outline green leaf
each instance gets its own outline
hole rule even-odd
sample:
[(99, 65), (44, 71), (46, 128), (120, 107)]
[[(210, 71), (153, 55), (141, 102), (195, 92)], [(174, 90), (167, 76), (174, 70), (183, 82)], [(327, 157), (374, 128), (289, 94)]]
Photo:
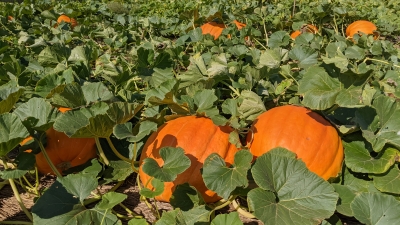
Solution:
[(387, 195), (380, 193), (362, 193), (356, 196), (351, 204), (351, 207), (354, 213), (354, 217), (362, 223), (369, 225), (384, 225), (397, 224), (400, 220), (400, 202), (396, 200), (393, 196)]
[(10, 169), (7, 169), (0, 171), (0, 177), (5, 180), (8, 179), (16, 179), (20, 178), (28, 172), (29, 170)]
[(106, 179), (110, 182), (115, 181), (123, 181), (134, 172), (132, 169), (131, 163), (119, 160), (120, 161), (110, 161), (109, 169), (108, 167), (106, 171), (105, 170), (106, 175)]
[(268, 46), (271, 48), (274, 48), (282, 46), (287, 46), (289, 43), (290, 37), (286, 31), (279, 31), (272, 33), (270, 37), (268, 42)]
[(317, 58), (318, 56), (318, 52), (308, 47), (302, 46), (294, 46), (289, 52), (289, 57), (294, 60), (297, 60), (300, 68), (307, 68), (311, 66), (316, 65), (318, 62)]
[(232, 115), (232, 117), (235, 117), (239, 115), (238, 108), (238, 103), (236, 99), (226, 99), (223, 103), (221, 107), (223, 112), (223, 113)]
[(228, 214), (220, 214), (215, 217), (211, 222), (211, 225), (228, 225), (226, 224), (233, 225), (243, 225), (243, 222), (240, 220), (239, 215), (237, 212), (232, 212)]
[(214, 56), (212, 61), (211, 61), (208, 69), (207, 70), (208, 75), (211, 77), (213, 77), (220, 74), (224, 74), (228, 73), (228, 66), (227, 62), (226, 55), (225, 53), (221, 53), (221, 54)]
[(75, 83), (71, 83), (64, 85), (59, 86), (59, 88), (56, 93), (53, 93), (51, 100), (56, 105), (72, 108), (80, 107), (86, 105), (86, 101), (83, 93), (82, 88), (79, 84), (74, 82)]
[(119, 124), (114, 127), (113, 132), (115, 136), (119, 139), (123, 139), (127, 137), (130, 142), (137, 142), (141, 140), (152, 132), (157, 130), (157, 124), (153, 122), (149, 121), (142, 121), (134, 127), (139, 126), (139, 130), (138, 130), (136, 135), (132, 132), (135, 132), (132, 127), (132, 123), (129, 122), (124, 124)]
[(174, 181), (177, 175), (183, 172), (190, 167), (191, 162), (189, 158), (185, 154), (184, 150), (179, 147), (164, 147), (160, 149), (159, 153), (164, 162), (162, 166), (158, 165), (157, 161), (151, 158), (144, 159), (142, 168), (143, 172), (164, 182), (169, 182)]
[(368, 173), (383, 173), (387, 171), (394, 163), (396, 158), (400, 153), (396, 149), (392, 148), (387, 148), (381, 151), (377, 157), (372, 157), (370, 153), (367, 148), (363, 142), (359, 141), (353, 141), (355, 142), (348, 143), (344, 142), (345, 156), (345, 160), (346, 166), (350, 168), (353, 172)]
[(394, 99), (386, 96), (381, 96), (376, 98), (373, 102), (373, 106), (376, 110), (378, 117), (379, 117), (380, 129), (375, 133), (374, 138), (366, 138), (373, 146), (374, 151), (378, 152), (381, 151), (386, 143), (391, 144), (397, 147), (400, 147), (400, 136), (398, 132), (400, 131), (400, 120), (397, 118), (400, 118), (400, 103)]
[(91, 191), (95, 190), (98, 185), (98, 181), (97, 181), (96, 177), (92, 176), (92, 174), (83, 174), (80, 173), (76, 174), (70, 174), (61, 178), (58, 178), (59, 182), (65, 187), (68, 192), (77, 197), (78, 197), (81, 202), (91, 194)]
[(25, 124), (25, 126), (32, 129), (36, 129), (41, 131), (45, 131), (49, 129), (54, 121), (56, 117), (56, 113), (55, 109), (51, 106), (52, 105), (41, 98), (31, 98), (26, 102), (18, 106), (18, 107), (14, 112)]
[(216, 91), (212, 90), (205, 89), (205, 90), (198, 91), (194, 96), (194, 102), (197, 106), (198, 107), (197, 111), (200, 112), (209, 109), (213, 107), (213, 103), (218, 99), (214, 92)]
[(55, 130), (63, 132), (70, 137), (104, 137), (102, 138), (110, 137), (113, 131), (114, 126), (118, 124), (122, 124), (128, 121), (141, 109), (142, 105), (123, 102), (115, 102), (108, 105), (102, 102), (99, 102), (87, 108), (82, 108), (79, 110), (73, 110), (62, 114), (58, 117), (53, 126)]
[(383, 174), (375, 174), (371, 177), (373, 177), (373, 182), (375, 186), (379, 191), (389, 193), (400, 194), (400, 170), (397, 164), (393, 165), (388, 171)]
[(81, 205), (75, 205), (73, 209), (68, 212), (67, 213), (50, 218), (43, 218), (33, 213), (33, 219), (34, 217), (33, 224), (59, 224), (72, 225), (91, 224), (114, 225), (122, 225), (122, 223), (111, 211), (107, 210), (100, 210), (96, 208), (91, 209), (87, 209)]
[(15, 103), (19, 100), (20, 96), (24, 93), (24, 88), (20, 87), (16, 87), (13, 85), (13, 81), (8, 83), (0, 86), (0, 114), (2, 114), (8, 112), (13, 108)]
[(323, 219), (328, 218), (334, 213), (338, 198), (338, 194), (334, 192), (334, 188), (327, 182), (314, 173), (310, 172), (302, 161), (295, 159), (295, 154), (283, 148), (276, 148), (257, 158), (255, 163), (251, 170), (254, 179), (259, 188), (252, 189), (248, 194), (248, 199), (250, 210), (253, 211), (255, 216), (266, 224), (313, 224), (320, 223)]
[(32, 213), (39, 218), (45, 219), (49, 219), (56, 216), (61, 215), (72, 212), (70, 211), (73, 210), (75, 205), (79, 203), (79, 199), (75, 197), (67, 191), (63, 185), (59, 182), (58, 178), (50, 187), (49, 189), (45, 191), (43, 195), (39, 198), (32, 208)]
[(180, 209), (175, 209), (173, 210), (164, 212), (161, 217), (155, 224), (156, 225), (176, 225), (176, 218), (178, 214), (180, 211)]
[(210, 154), (205, 160), (203, 165), (203, 169), (202, 176), (204, 180), (206, 187), (215, 192), (224, 199), (228, 199), (232, 191), (237, 187), (247, 187), (248, 183), (247, 176), (247, 172), (251, 166), (251, 161), (253, 160), (253, 156), (248, 150), (243, 150), (236, 153), (234, 159), (234, 164), (228, 167), (222, 157), (216, 153)]
[(188, 211), (194, 207), (196, 207), (205, 203), (201, 195), (194, 187), (189, 185), (188, 183), (183, 183), (185, 184), (181, 184), (177, 185), (170, 199), (170, 204), (175, 208), (179, 208), (184, 211)]
[(22, 123), (20, 119), (16, 115), (9, 113), (5, 113), (0, 115), (0, 156), (4, 156), (13, 149), (17, 146), (18, 146), (21, 141), (28, 137), (29, 133), (28, 131)]
[(365, 51), (364, 49), (357, 46), (358, 45), (354, 45), (346, 49), (345, 54), (346, 57), (350, 59), (355, 59), (360, 60), (364, 59), (365, 55)]
[(161, 181), (155, 178), (152, 178), (151, 181), (151, 185), (153, 186), (152, 190), (146, 187), (146, 184), (144, 184), (145, 186), (140, 190), (139, 194), (147, 198), (153, 198), (157, 196), (162, 194), (164, 191), (164, 183)]
[(299, 83), (299, 94), (304, 95), (302, 103), (307, 107), (312, 109), (323, 110), (331, 107), (335, 103), (336, 97), (339, 93), (340, 82), (336, 80), (329, 76), (329, 75), (324, 68), (316, 66), (311, 68), (307, 69), (303, 77)]
[(349, 217), (353, 217), (354, 216), (352, 210), (350, 206), (356, 195), (355, 191), (352, 189), (347, 185), (332, 184), (332, 185), (335, 189), (335, 190), (339, 195), (339, 200), (338, 204), (336, 208), (336, 211), (339, 212), (339, 213)]
[(83, 46), (78, 46), (71, 50), (71, 54), (68, 59), (68, 61), (77, 62), (83, 61), (84, 62), (88, 61), (88, 57), (86, 55), (85, 50)]
[(129, 220), (128, 225), (148, 225), (147, 221), (145, 221), (147, 220), (142, 218), (140, 219), (133, 219)]
[(111, 100), (114, 96), (103, 83), (99, 82), (95, 82), (91, 83), (85, 83), (82, 87), (82, 91), (87, 104), (94, 102)]
[(127, 197), (127, 195), (115, 192), (107, 192), (106, 194), (102, 195), (102, 199), (95, 207), (101, 210), (106, 210), (111, 209), (115, 206), (124, 201)]
[(279, 68), (281, 61), (281, 56), (279, 50), (280, 49), (271, 50), (273, 49), (267, 49), (261, 54), (258, 67), (260, 68), (264, 66), (266, 66), (270, 68)]
[(206, 205), (202, 205), (195, 207), (188, 211), (180, 211), (177, 216), (177, 220), (179, 225), (194, 225), (198, 223), (205, 222), (209, 222), (209, 217), (211, 212), (207, 207)]
[(260, 114), (266, 111), (266, 109), (262, 100), (259, 95), (251, 91), (245, 90), (244, 89), (241, 93), (240, 98), (240, 105), (238, 109), (241, 118), (252, 121), (256, 119)]

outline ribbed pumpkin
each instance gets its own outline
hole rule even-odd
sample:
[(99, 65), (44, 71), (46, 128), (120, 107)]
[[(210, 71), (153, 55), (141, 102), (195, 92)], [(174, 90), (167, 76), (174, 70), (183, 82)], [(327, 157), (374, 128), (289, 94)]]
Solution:
[[(69, 23), (71, 24), (71, 28), (73, 28), (77, 26), (78, 25), (77, 21), (73, 18), (71, 18), (65, 15), (62, 15), (58, 17), (57, 22), (58, 24), (62, 22)], [(57, 23), (56, 26), (57, 28)]]
[(372, 34), (374, 35), (374, 39), (377, 39), (379, 35), (377, 31), (376, 33), (377, 27), (372, 22), (364, 20), (359, 20), (350, 24), (346, 29), (346, 36), (351, 39), (352, 39), (355, 34), (359, 34), (360, 35), (363, 33), (369, 35), (367, 34)]
[(265, 153), (276, 147), (283, 147), (297, 154), (297, 157), (304, 161), (308, 169), (326, 180), (332, 177), (336, 177), (341, 170), (344, 154), (342, 143), (340, 138), (336, 130), (328, 121), (318, 114), (306, 108), (297, 106), (287, 105), (274, 108), (267, 111), (260, 115), (254, 122), (251, 127), (252, 132), (249, 132), (247, 139), (251, 153), (256, 157), (260, 156)]
[(165, 189), (163, 193), (155, 198), (160, 201), (169, 202), (171, 196), (177, 185), (182, 184), (186, 182), (195, 187), (202, 195), (206, 202), (210, 203), (217, 201), (222, 198), (212, 191), (207, 189), (202, 178), (200, 171), (206, 158), (212, 153), (217, 153), (229, 164), (234, 163), (234, 154), (239, 150), (229, 142), (229, 134), (234, 130), (228, 126), (218, 126), (213, 123), (211, 119), (193, 116), (185, 116), (169, 121), (164, 124), (155, 132), (148, 139), (143, 148), (140, 160), (139, 177), (143, 184), (150, 189), (153, 188), (149, 179), (152, 178), (142, 171), (143, 160), (147, 158), (152, 158), (156, 160), (159, 165), (163, 166), (163, 161), (159, 154), (160, 149), (167, 146), (174, 147), (180, 147), (184, 149), (185, 155), (189, 157), (191, 165), (186, 171), (178, 175), (174, 182), (164, 182)]
[(310, 24), (306, 25), (302, 26), (303, 27), (299, 30), (294, 31), (290, 36), (293, 40), (294, 39), (301, 34), (307, 32), (307, 33), (311, 33), (316, 34), (318, 32), (318, 28)]
[[(94, 138), (70, 138), (62, 132), (59, 132), (51, 128), (46, 131), (47, 143), (45, 149), (49, 157), (60, 173), (72, 167), (78, 166), (84, 164), (89, 160), (97, 157), (95, 142)], [(54, 174), (54, 173), (45, 158), (42, 152), (36, 154), (36, 163), (38, 170), (41, 174)], [(71, 109), (69, 108), (58, 108), (63, 113)], [(20, 143), (23, 145), (33, 137), (29, 137)]]

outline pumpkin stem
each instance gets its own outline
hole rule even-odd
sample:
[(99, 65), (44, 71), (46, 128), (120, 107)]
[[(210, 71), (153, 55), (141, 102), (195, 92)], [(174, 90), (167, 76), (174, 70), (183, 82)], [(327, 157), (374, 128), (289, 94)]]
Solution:
[(115, 147), (110, 138), (108, 136), (106, 139), (110, 147), (116, 156), (122, 160), (127, 162), (131, 163), (131, 160), (130, 159), (125, 157), (121, 154), (118, 151)]
[[(31, 221), (33, 221), (33, 219), (32, 215), (25, 206), (21, 198), (17, 188), (15, 184), (13, 179), (8, 179), (8, 180), (13, 191), (15, 197), (21, 208), (29, 219)], [(6, 161), (5, 164), (2, 159), (0, 159), (1, 162), (3, 162), (4, 168), (7, 169), (9, 168)]]
[(38, 143), (42, 153), (50, 167), (53, 171), (56, 176), (61, 178), (62, 176), (49, 157), (41, 141), (41, 138), (38, 139), (40, 140), (37, 140)]
[(108, 166), (110, 164), (109, 161), (104, 153), (103, 149), (102, 148), (98, 137), (95, 137), (95, 141), (97, 148), (99, 152), (100, 157), (102, 158), (105, 164), (106, 165)]
[(233, 206), (235, 210), (243, 216), (247, 218), (248, 218), (252, 219), (256, 217), (251, 213), (244, 210), (236, 201), (237, 200), (233, 200), (232, 203)]

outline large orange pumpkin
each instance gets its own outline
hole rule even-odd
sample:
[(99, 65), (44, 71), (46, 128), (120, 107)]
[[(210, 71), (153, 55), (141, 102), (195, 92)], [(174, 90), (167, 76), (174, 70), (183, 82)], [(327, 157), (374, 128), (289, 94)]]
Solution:
[(301, 34), (306, 32), (307, 33), (311, 33), (316, 34), (318, 32), (318, 28), (313, 25), (309, 24), (303, 26), (301, 26), (303, 27), (299, 30), (294, 31), (290, 36), (293, 40), (294, 39)]
[(377, 39), (379, 35), (377, 31), (376, 33), (377, 27), (372, 22), (364, 20), (359, 20), (350, 24), (346, 29), (346, 36), (351, 39), (352, 39), (355, 34), (359, 34), (360, 35), (364, 33), (365, 34), (372, 34), (374, 35), (374, 39)]
[(148, 188), (152, 189), (151, 182), (148, 181), (152, 178), (142, 171), (143, 160), (150, 157), (156, 160), (159, 165), (163, 166), (163, 161), (159, 154), (160, 149), (167, 146), (183, 148), (186, 156), (188, 156), (191, 162), (191, 166), (185, 171), (177, 176), (173, 182), (164, 182), (164, 192), (155, 198), (160, 201), (169, 202), (171, 196), (177, 185), (182, 184), (186, 182), (195, 187), (201, 194), (206, 202), (210, 203), (217, 201), (222, 198), (212, 191), (207, 189), (202, 178), (200, 171), (206, 158), (212, 153), (217, 153), (229, 164), (234, 163), (234, 155), (238, 150), (234, 145), (229, 142), (229, 134), (234, 130), (228, 126), (218, 126), (213, 123), (211, 119), (193, 116), (185, 116), (167, 122), (149, 137), (143, 148), (140, 160), (139, 177), (143, 184)]
[[(62, 15), (58, 17), (57, 22), (58, 24), (62, 22), (69, 23), (71, 24), (71, 28), (73, 28), (77, 26), (78, 25), (77, 21), (73, 18), (71, 18), (65, 15)], [(57, 27), (57, 24), (56, 25)]]
[(308, 169), (326, 180), (332, 177), (336, 177), (341, 170), (344, 154), (342, 143), (340, 138), (336, 130), (328, 121), (318, 114), (306, 108), (297, 106), (287, 105), (274, 108), (267, 111), (262, 114), (255, 120), (247, 137), (251, 153), (256, 157), (260, 156), (265, 153), (276, 147), (283, 147), (297, 154), (297, 157), (305, 163)]
[[(46, 152), (53, 163), (57, 168), (60, 173), (72, 167), (78, 166), (83, 164), (89, 160), (96, 157), (97, 155), (95, 143), (95, 138), (70, 138), (62, 132), (59, 132), (51, 128), (46, 131), (47, 143), (45, 148)], [(36, 163), (38, 170), (41, 174), (55, 174), (51, 168), (45, 158), (42, 152), (36, 154)], [(33, 137), (28, 137), (20, 144), (23, 145)], [(69, 110), (69, 108), (58, 108), (63, 113)]]

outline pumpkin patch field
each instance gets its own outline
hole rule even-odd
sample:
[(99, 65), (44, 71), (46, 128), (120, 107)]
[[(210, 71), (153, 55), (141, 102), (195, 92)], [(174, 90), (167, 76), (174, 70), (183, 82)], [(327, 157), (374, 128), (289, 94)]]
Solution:
[[(199, 1), (179, 0), (99, 0), (77, 1), (24, 0), (19, 3), (0, 2), (0, 214), (0, 224), (109, 225), (121, 224), (136, 225), (242, 225), (264, 224), (269, 225), (358, 225), (400, 225), (400, 21), (398, 1), (350, 0), (205, 0)], [(3, 216), (6, 208), (14, 208), (22, 217)]]

